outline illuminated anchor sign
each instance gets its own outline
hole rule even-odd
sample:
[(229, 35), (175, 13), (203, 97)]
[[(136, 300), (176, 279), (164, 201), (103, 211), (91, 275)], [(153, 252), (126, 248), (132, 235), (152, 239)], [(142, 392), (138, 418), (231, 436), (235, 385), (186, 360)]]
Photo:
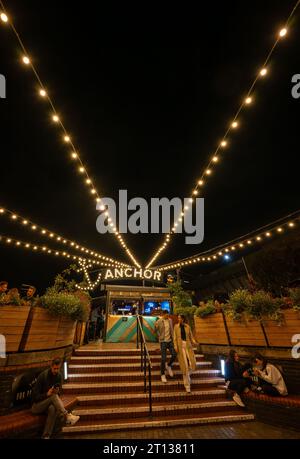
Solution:
[(103, 271), (102, 281), (122, 279), (139, 279), (143, 280), (143, 279), (152, 281), (157, 282), (161, 282), (162, 273), (160, 271), (148, 269), (128, 268), (114, 268), (112, 269), (110, 268)]

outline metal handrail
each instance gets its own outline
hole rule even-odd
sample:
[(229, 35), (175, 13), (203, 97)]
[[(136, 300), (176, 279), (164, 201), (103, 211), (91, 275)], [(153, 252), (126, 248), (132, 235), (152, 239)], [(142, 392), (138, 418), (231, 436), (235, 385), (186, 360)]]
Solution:
[[(141, 345), (141, 370), (144, 374), (144, 392), (146, 393), (148, 389), (149, 393), (149, 415), (152, 416), (152, 364), (151, 359), (146, 341), (141, 321), (141, 317), (138, 313), (137, 315), (137, 348), (140, 343)], [(147, 369), (148, 371), (148, 387), (147, 386)]]

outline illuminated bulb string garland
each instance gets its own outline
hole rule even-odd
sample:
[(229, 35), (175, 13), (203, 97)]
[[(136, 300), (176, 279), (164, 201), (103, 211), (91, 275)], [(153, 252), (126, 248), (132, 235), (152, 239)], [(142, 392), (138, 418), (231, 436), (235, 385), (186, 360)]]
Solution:
[(18, 223), (23, 227), (34, 232), (34, 233), (48, 238), (53, 241), (58, 242), (66, 246), (70, 246), (73, 250), (77, 250), (81, 252), (94, 258), (98, 258), (105, 261), (109, 262), (118, 266), (130, 266), (120, 262), (111, 258), (106, 257), (99, 253), (86, 248), (78, 244), (77, 242), (69, 240), (58, 234), (38, 225), (14, 212), (4, 207), (0, 207), (0, 217), (3, 216), (8, 217), (9, 219)]
[(66, 251), (60, 251), (50, 248), (46, 246), (41, 246), (35, 243), (25, 242), (18, 239), (13, 239), (15, 238), (3, 235), (0, 235), (0, 243), (4, 244), (11, 247), (20, 248), (26, 249), (35, 252), (39, 252), (43, 254), (56, 256), (57, 257), (61, 257), (74, 260), (79, 260), (79, 261), (83, 260), (87, 261), (93, 265), (102, 266), (108, 266), (106, 267), (113, 266), (109, 263), (105, 263), (88, 259), (74, 255)]
[(210, 262), (227, 257), (230, 253), (234, 253), (240, 250), (243, 250), (250, 246), (258, 245), (270, 240), (274, 236), (283, 234), (287, 231), (299, 227), (300, 215), (300, 210), (289, 215), (257, 229), (238, 238), (209, 250), (187, 258), (175, 261), (169, 264), (159, 266), (155, 268), (160, 271), (164, 271), (181, 268), (181, 267), (206, 262)]
[[(87, 186), (96, 203), (101, 207), (101, 199), (94, 183), (83, 163), (70, 135), (65, 127), (63, 122), (56, 109), (53, 102), (46, 89), (30, 57), (30, 55), (27, 51), (14, 25), (10, 19), (3, 4), (2, 0), (0, 0), (0, 5), (2, 9), (0, 13), (0, 20), (5, 24), (9, 24), (15, 35), (21, 48), (23, 54), (21, 60), (22, 64), (32, 69), (38, 84), (38, 88), (37, 90), (40, 97), (48, 101), (51, 109), (50, 113), (51, 121), (61, 127), (62, 131), (62, 141), (66, 143), (71, 148), (70, 157), (76, 163), (78, 172), (84, 176), (84, 182)], [(126, 253), (137, 267), (141, 267), (127, 246), (123, 238), (118, 232), (115, 223), (110, 223), (110, 230), (116, 237), (118, 241)]]
[[(221, 156), (221, 152), (228, 147), (230, 143), (229, 134), (233, 133), (239, 126), (241, 121), (240, 116), (241, 112), (252, 104), (254, 99), (254, 89), (259, 79), (264, 78), (268, 73), (268, 64), (274, 51), (280, 40), (284, 38), (287, 35), (290, 22), (296, 11), (299, 5), (300, 0), (298, 0), (291, 12), (284, 26), (278, 32), (274, 43), (265, 60), (262, 65), (259, 66), (255, 78), (248, 91), (244, 96), (235, 115), (232, 118), (227, 127), (222, 139), (219, 140), (215, 149), (211, 155), (207, 165), (203, 171), (196, 184), (189, 199), (190, 205), (186, 206), (184, 210), (186, 212), (190, 210), (193, 204), (193, 198), (199, 194), (199, 190), (205, 186), (206, 180), (214, 173), (214, 167), (219, 161)], [(170, 235), (175, 234), (178, 226), (182, 221), (185, 212), (182, 212), (175, 222), (173, 228), (166, 236), (163, 244), (159, 248), (147, 264), (146, 268), (152, 266), (159, 256), (166, 248), (170, 241)]]

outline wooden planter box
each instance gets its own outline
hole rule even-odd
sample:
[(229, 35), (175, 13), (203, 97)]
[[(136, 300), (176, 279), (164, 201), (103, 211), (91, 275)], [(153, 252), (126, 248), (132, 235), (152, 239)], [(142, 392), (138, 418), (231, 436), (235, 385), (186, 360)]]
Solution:
[(70, 319), (61, 317), (60, 319), (57, 333), (56, 337), (55, 348), (67, 346), (73, 344), (76, 327), (76, 322)]
[(26, 322), (29, 314), (30, 308), (29, 306), (0, 306), (0, 334), (4, 336), (6, 341), (6, 352), (18, 352), (20, 343), (22, 338)]
[(52, 349), (56, 347), (56, 339), (58, 331), (59, 323), (59, 318), (53, 316), (48, 313), (45, 309), (37, 307), (32, 307), (30, 313), (28, 328), (25, 331), (22, 342), (22, 351), (32, 351)]
[(64, 317), (57, 317), (52, 315), (45, 309), (37, 307), (33, 307), (30, 312), (29, 323), (27, 328), (25, 331), (22, 342), (22, 351), (33, 351), (53, 349), (66, 346), (73, 344), (73, 342), (76, 326), (76, 322)]
[(222, 313), (216, 313), (210, 315), (205, 318), (194, 316), (195, 326), (194, 335), (196, 340), (201, 344), (214, 344), (227, 345), (229, 344), (225, 327), (223, 315)]
[(267, 346), (265, 338), (262, 327), (259, 321), (255, 320), (248, 320), (244, 317), (242, 321), (235, 321), (227, 317), (225, 318), (232, 346), (233, 345), (239, 345), (262, 346)]
[(279, 347), (292, 347), (292, 336), (296, 334), (300, 334), (300, 312), (295, 311), (291, 309), (286, 309), (288, 310), (283, 310), (284, 318), (283, 324), (279, 325), (275, 321), (269, 320), (263, 322), (263, 324), (267, 337), (270, 346)]

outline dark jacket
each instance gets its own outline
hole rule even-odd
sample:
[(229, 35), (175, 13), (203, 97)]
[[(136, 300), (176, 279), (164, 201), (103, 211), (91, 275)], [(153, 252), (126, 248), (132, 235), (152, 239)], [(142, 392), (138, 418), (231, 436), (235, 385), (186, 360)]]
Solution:
[(32, 394), (32, 402), (37, 403), (46, 399), (47, 397), (47, 393), (51, 387), (52, 387), (56, 384), (59, 384), (61, 390), (62, 381), (62, 377), (60, 373), (56, 375), (52, 375), (51, 369), (47, 369), (42, 372), (39, 375), (36, 382), (33, 387)]
[(230, 381), (236, 379), (242, 379), (244, 371), (248, 370), (248, 369), (250, 365), (249, 364), (243, 365), (239, 362), (234, 362), (226, 361), (225, 364), (225, 379), (226, 381)]

